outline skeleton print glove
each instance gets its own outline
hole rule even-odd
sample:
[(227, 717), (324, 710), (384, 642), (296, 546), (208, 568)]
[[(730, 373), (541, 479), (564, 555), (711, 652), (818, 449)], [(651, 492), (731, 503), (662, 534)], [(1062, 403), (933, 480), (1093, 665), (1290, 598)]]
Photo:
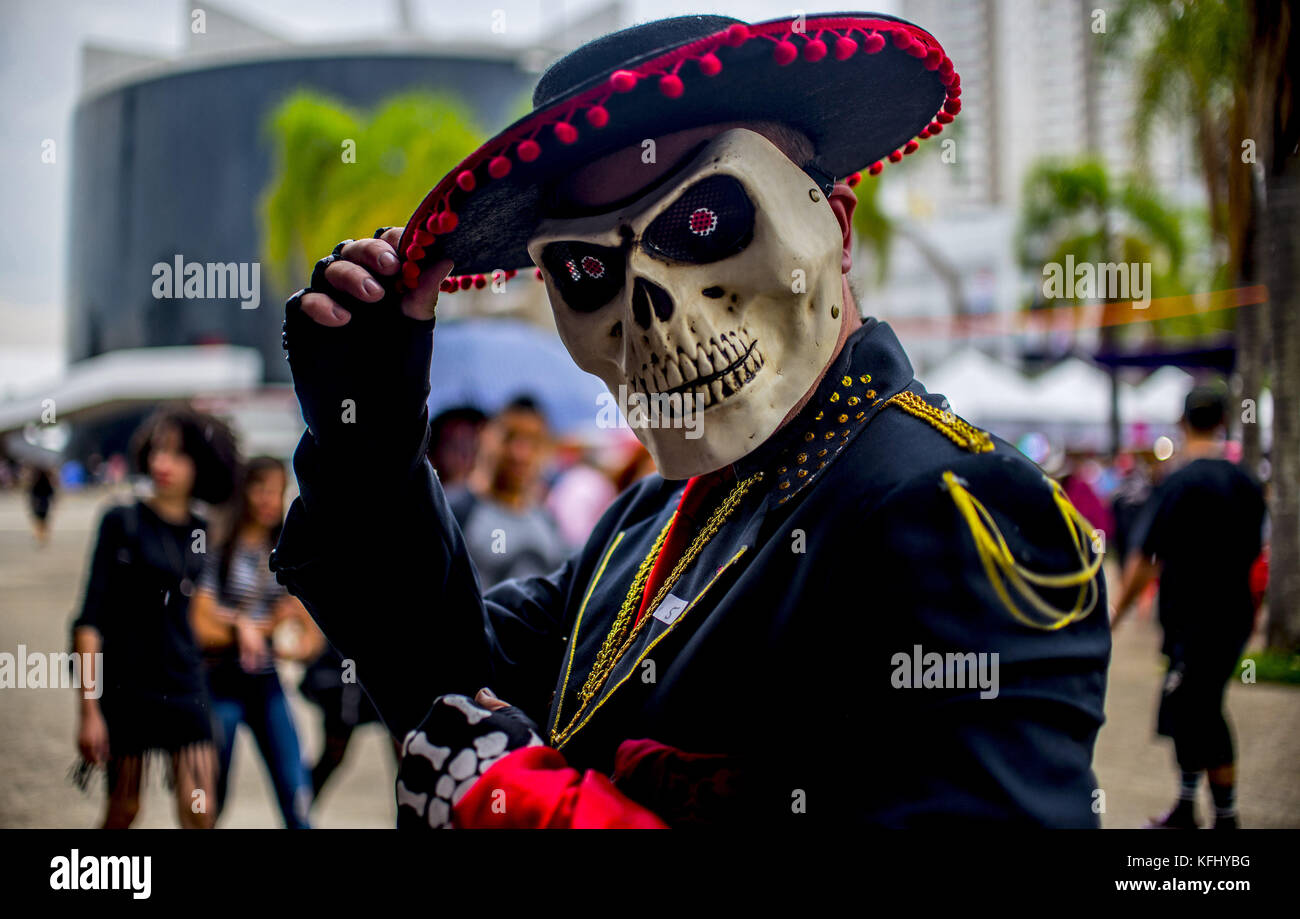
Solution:
[(489, 768), (508, 753), (521, 748), (542, 745), (536, 726), (523, 712), (513, 706), (494, 712), (461, 695), (444, 695), (437, 698), (425, 720), (405, 738), (396, 786), (399, 829), (451, 828), (451, 809)]

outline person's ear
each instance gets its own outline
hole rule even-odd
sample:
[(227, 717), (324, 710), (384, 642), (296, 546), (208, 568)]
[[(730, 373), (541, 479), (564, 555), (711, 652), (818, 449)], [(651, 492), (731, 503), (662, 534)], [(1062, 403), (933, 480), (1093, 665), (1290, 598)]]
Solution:
[(837, 182), (828, 198), (828, 202), (840, 226), (842, 237), (842, 251), (841, 270), (842, 274), (848, 274), (852, 267), (852, 253), (853, 233), (852, 218), (857, 202), (856, 195), (850, 186), (843, 182)]

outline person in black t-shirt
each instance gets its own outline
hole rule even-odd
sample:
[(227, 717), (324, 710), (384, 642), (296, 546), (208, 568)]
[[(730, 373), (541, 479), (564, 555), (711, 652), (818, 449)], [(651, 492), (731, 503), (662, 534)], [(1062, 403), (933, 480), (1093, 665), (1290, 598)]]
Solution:
[(1255, 608), (1249, 585), (1250, 568), (1260, 552), (1266, 504), (1260, 486), (1245, 470), (1221, 457), (1221, 435), (1227, 410), (1223, 396), (1215, 388), (1197, 387), (1187, 396), (1183, 421), (1188, 462), (1158, 486), (1136, 527), (1112, 626), (1117, 626), (1138, 595), (1157, 574), (1160, 580), (1159, 615), (1164, 635), (1162, 652), (1170, 659), (1158, 715), (1157, 733), (1172, 737), (1181, 777), (1179, 800), (1170, 812), (1150, 824), (1160, 828), (1196, 828), (1195, 797), (1201, 771), (1207, 771), (1215, 805), (1215, 828), (1236, 828), (1235, 761), (1232, 735), (1223, 710), (1224, 692), (1252, 630)]
[(229, 497), (237, 455), (234, 435), (221, 421), (183, 406), (160, 409), (137, 432), (132, 445), (138, 468), (149, 473), (154, 489), (148, 498), (109, 508), (102, 514), (81, 610), (72, 624), (74, 650), (81, 656), (102, 652), (103, 672), (95, 675), (104, 689), (100, 699), (80, 698), (77, 744), (82, 757), (73, 774), (83, 789), (95, 768), (105, 767), (109, 786), (103, 828), (128, 828), (138, 812), (144, 763), (152, 752), (169, 758), (179, 823), (186, 828), (210, 828), (213, 821), (217, 758), (213, 740), (210, 703), (199, 652), (188, 617), (189, 602), (205, 560), (207, 521), (190, 509), (193, 498), (216, 506)]

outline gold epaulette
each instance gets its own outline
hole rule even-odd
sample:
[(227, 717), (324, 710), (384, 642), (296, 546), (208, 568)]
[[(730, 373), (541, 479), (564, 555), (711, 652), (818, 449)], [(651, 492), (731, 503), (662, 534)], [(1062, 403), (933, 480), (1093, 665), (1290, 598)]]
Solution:
[(886, 406), (893, 405), (927, 422), (951, 439), (959, 446), (974, 453), (990, 452), (994, 450), (994, 445), (988, 433), (973, 426), (950, 411), (942, 410), (931, 405), (920, 396), (908, 390), (903, 390), (885, 401)]
[[(943, 482), (971, 532), (984, 570), (999, 599), (1018, 621), (1036, 629), (1055, 630), (1086, 617), (1096, 607), (1100, 593), (1095, 580), (1102, 565), (1102, 555), (1094, 549), (1090, 538), (1095, 531), (1091, 524), (1072, 504), (1058, 483), (1044, 475), (1052, 489), (1053, 499), (1070, 533), (1071, 541), (1082, 567), (1077, 571), (1050, 575), (1030, 571), (1017, 562), (990, 513), (968, 490), (965, 483), (950, 470), (943, 473)], [(1059, 610), (1043, 600), (1034, 586), (1049, 588), (1079, 587), (1079, 594), (1072, 608), (1066, 611)], [(1008, 584), (1044, 619), (1039, 621), (1026, 614), (1012, 598)], [(1089, 561), (1089, 548), (1096, 557)]]

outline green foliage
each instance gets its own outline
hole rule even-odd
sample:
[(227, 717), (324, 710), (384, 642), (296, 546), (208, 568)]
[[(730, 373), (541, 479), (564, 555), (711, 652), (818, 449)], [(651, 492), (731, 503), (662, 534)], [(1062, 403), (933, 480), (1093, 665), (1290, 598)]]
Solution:
[(1246, 660), (1254, 661), (1255, 666), (1255, 680), (1260, 683), (1267, 682), (1300, 685), (1300, 655), (1281, 650), (1270, 649), (1244, 655), (1238, 667), (1239, 676)]
[(891, 218), (880, 207), (881, 175), (871, 176), (864, 173), (861, 181), (854, 189), (858, 200), (852, 219), (855, 236), (859, 243), (871, 252), (876, 269), (876, 284), (883, 283), (888, 273), (890, 246), (894, 228)]
[[(1143, 38), (1136, 76), (1138, 93), (1133, 122), (1140, 151), (1145, 152), (1154, 133), (1170, 123), (1183, 123), (1199, 114), (1226, 111), (1243, 82), (1251, 46), (1247, 9), (1243, 0), (1124, 0), (1115, 12), (1110, 32), (1103, 38), (1106, 52), (1115, 56), (1134, 52), (1138, 37)], [(1212, 129), (1212, 125), (1196, 124), (1198, 130)]]
[[(1026, 177), (1016, 244), (1017, 256), (1022, 267), (1038, 273), (1048, 263), (1064, 264), (1070, 255), (1076, 264), (1109, 262), (1150, 263), (1152, 267), (1152, 298), (1186, 295), (1190, 292), (1185, 262), (1189, 251), (1187, 223), (1198, 224), (1198, 215), (1177, 210), (1150, 189), (1128, 180), (1118, 185), (1099, 161), (1089, 159), (1075, 162), (1044, 161), (1037, 164)], [(1164, 337), (1195, 337), (1216, 329), (1231, 327), (1231, 315), (1204, 313), (1158, 320), (1152, 324), (1157, 335)], [(1040, 284), (1036, 284), (1035, 306), (1055, 307), (1072, 303), (1042, 298)]]
[[(304, 277), (310, 266), (342, 239), (369, 236), (377, 226), (403, 223), (435, 183), (482, 142), (483, 133), (462, 104), (444, 95), (416, 91), (390, 97), (369, 114), (357, 111), (332, 98), (310, 91), (301, 91), (289, 97), (268, 116), (265, 128), (273, 146), (273, 177), (260, 202), (264, 265), (277, 284)], [(355, 142), (355, 162), (346, 162), (346, 142)]]

